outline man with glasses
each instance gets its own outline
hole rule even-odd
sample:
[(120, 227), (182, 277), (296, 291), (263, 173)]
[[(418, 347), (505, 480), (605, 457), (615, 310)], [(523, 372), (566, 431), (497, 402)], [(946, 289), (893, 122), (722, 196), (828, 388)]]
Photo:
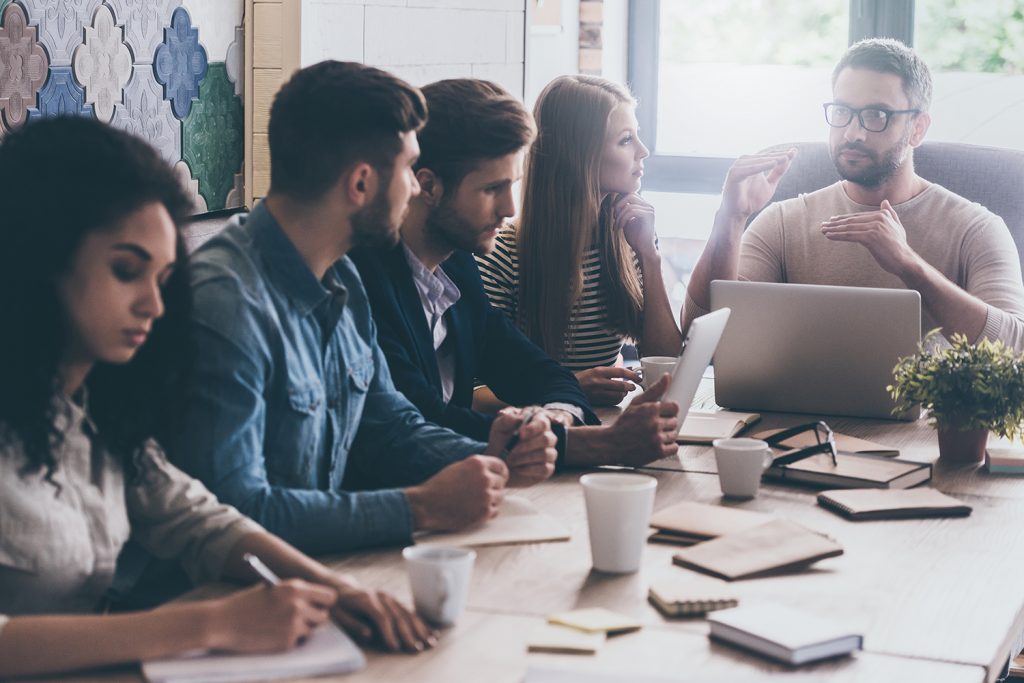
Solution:
[(720, 279), (913, 289), (921, 293), (923, 330), (941, 327), (946, 336), (963, 332), (972, 342), (981, 338), (998, 339), (1019, 350), (1024, 350), (1024, 287), (1016, 247), (1003, 220), (988, 210), (918, 176), (914, 168), (913, 149), (922, 143), (930, 124), (931, 77), (927, 66), (913, 50), (892, 39), (870, 39), (853, 44), (832, 71), (833, 99), (824, 105), (831, 157), (842, 180), (823, 189), (769, 206), (744, 230), (749, 217), (767, 205), (796, 151), (740, 157), (729, 171), (710, 239), (694, 270), (682, 316), (683, 328), (709, 307), (709, 282)]

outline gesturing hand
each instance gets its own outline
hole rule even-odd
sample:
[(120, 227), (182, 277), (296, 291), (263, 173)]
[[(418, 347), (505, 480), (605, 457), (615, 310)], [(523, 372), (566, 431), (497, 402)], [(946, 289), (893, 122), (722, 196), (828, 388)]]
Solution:
[(722, 194), (721, 209), (728, 215), (745, 219), (765, 207), (776, 191), (779, 181), (788, 169), (796, 154), (795, 148), (782, 152), (742, 156), (734, 162), (728, 171)]
[(917, 255), (907, 244), (906, 232), (896, 212), (887, 199), (883, 201), (879, 210), (834, 216), (822, 222), (821, 231), (828, 239), (835, 241), (859, 243), (867, 249), (882, 269), (890, 273), (901, 277)]
[(632, 382), (640, 383), (640, 374), (626, 368), (614, 367), (597, 367), (575, 373), (580, 385), (591, 404), (597, 406), (615, 406), (631, 391), (637, 387)]
[(635, 399), (609, 428), (609, 437), (617, 446), (617, 450), (624, 454), (615, 464), (640, 466), (659, 459), (675, 455), (678, 450), (677, 441), (679, 405), (675, 402), (660, 400), (672, 379), (666, 375)]

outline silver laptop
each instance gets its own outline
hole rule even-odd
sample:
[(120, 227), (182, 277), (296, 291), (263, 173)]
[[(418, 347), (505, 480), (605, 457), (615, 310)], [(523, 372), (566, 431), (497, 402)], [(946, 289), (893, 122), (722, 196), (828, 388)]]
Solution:
[[(921, 305), (919, 292), (909, 290), (729, 281), (711, 282), (711, 309), (731, 308), (730, 323), (715, 353), (715, 402), (728, 408), (893, 419), (894, 404), (886, 390), (899, 357), (914, 353), (921, 338)], [(921, 413), (916, 409), (899, 419), (916, 419)]]
[(678, 422), (681, 430), (703, 375), (711, 360), (727, 326), (730, 316), (730, 309), (722, 308), (697, 318), (693, 321), (683, 342), (682, 352), (673, 369), (670, 384), (662, 400), (675, 401), (679, 406)]

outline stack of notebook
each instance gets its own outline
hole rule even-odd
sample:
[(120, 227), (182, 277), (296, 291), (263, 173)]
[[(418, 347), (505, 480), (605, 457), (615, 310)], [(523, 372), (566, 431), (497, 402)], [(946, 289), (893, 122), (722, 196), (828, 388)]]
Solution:
[(691, 545), (724, 535), (741, 531), (760, 525), (775, 519), (772, 515), (738, 508), (685, 501), (670, 506), (657, 512), (651, 517), (650, 524), (657, 531), (649, 537), (650, 541), (683, 545)]

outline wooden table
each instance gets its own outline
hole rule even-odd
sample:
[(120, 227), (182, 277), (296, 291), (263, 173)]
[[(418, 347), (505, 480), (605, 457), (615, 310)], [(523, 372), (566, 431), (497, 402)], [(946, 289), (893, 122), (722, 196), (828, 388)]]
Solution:
[[(864, 650), (851, 657), (790, 670), (709, 640), (705, 620), (665, 620), (645, 599), (651, 579), (687, 571), (671, 565), (672, 546), (647, 544), (640, 573), (616, 577), (591, 571), (586, 518), (577, 472), (560, 474), (547, 483), (516, 492), (566, 523), (573, 533), (570, 542), (479, 548), (466, 613), (435, 650), (416, 656), (368, 653), (369, 668), (343, 681), (519, 682), (529, 666), (629, 675), (658, 674), (689, 680), (726, 681), (759, 679), (767, 675), (809, 681), (994, 681), (1012, 653), (1019, 652), (1024, 628), (1024, 524), (1024, 481), (1011, 477), (991, 477), (974, 467), (936, 467), (932, 485), (973, 505), (970, 518), (851, 523), (817, 506), (813, 489), (765, 484), (757, 498), (741, 503), (722, 501), (710, 448), (686, 445), (678, 457), (655, 462), (644, 472), (658, 478), (656, 510), (681, 500), (726, 504), (776, 514), (832, 536), (843, 545), (846, 554), (817, 563), (810, 571), (732, 583), (742, 603), (770, 600), (847, 622), (865, 634)], [(526, 654), (528, 633), (553, 612), (588, 606), (604, 606), (639, 618), (646, 625), (641, 631), (609, 639), (596, 656)], [(928, 424), (829, 418), (834, 430), (899, 447), (906, 459), (933, 461), (937, 455), (936, 436)], [(326, 559), (333, 568), (411, 601), (400, 551), (393, 548)], [(768, 414), (752, 431), (808, 421), (808, 416)], [(137, 680), (134, 673), (122, 671), (103, 680)]]

